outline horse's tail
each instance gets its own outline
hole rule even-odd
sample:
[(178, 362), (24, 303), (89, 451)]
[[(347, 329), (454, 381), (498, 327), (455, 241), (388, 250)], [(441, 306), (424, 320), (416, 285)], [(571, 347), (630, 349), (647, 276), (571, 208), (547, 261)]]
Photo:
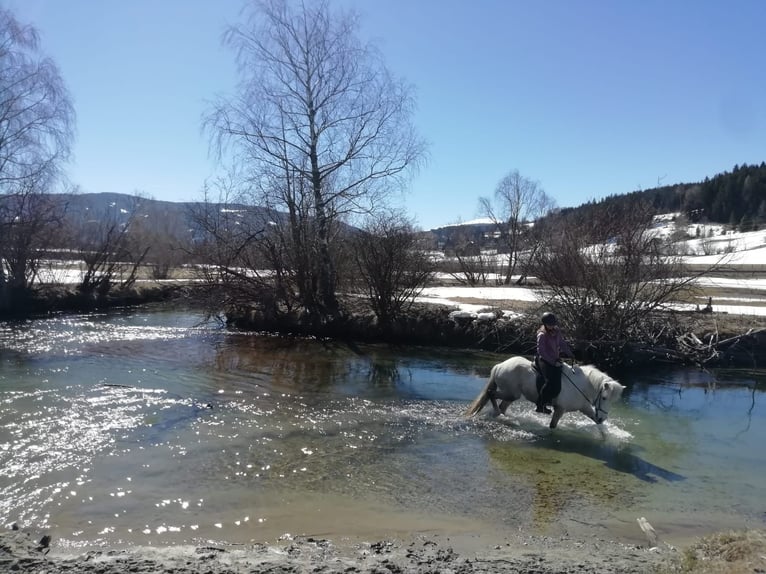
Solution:
[(489, 379), (483, 390), (480, 393), (474, 400), (466, 411), (466, 416), (473, 416), (480, 412), (486, 404), (491, 399), (491, 393), (495, 391), (497, 387), (495, 380), (495, 376), (496, 366), (493, 366)]

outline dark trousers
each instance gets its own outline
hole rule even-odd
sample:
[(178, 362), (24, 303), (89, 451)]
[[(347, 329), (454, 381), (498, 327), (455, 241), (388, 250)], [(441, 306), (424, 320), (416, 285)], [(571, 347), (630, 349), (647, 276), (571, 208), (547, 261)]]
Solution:
[(538, 364), (545, 381), (545, 383), (541, 392), (538, 404), (543, 405), (550, 404), (555, 397), (561, 392), (561, 381), (562, 371), (560, 366), (552, 365), (539, 358)]

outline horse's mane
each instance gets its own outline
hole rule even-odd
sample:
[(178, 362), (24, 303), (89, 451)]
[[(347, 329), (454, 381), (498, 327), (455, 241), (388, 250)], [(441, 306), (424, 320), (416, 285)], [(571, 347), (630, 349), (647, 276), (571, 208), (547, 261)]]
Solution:
[(605, 373), (592, 364), (587, 364), (585, 365), (578, 365), (577, 368), (582, 370), (585, 374), (589, 381), (597, 383), (596, 386), (606, 380), (613, 380), (610, 376)]

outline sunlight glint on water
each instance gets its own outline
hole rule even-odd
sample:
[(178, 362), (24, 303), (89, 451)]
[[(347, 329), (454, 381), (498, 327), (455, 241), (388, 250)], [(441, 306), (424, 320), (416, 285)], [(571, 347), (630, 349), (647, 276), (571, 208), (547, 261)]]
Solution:
[[(604, 523), (627, 539), (641, 540), (634, 521), (638, 514), (674, 530), (763, 522), (763, 488), (754, 477), (766, 470), (756, 448), (765, 426), (761, 395), (733, 385), (710, 394), (699, 386), (699, 374), (671, 375), (644, 383), (644, 375), (627, 382), (631, 388), (602, 431), (581, 415), (567, 414), (554, 433), (528, 403), (513, 403), (506, 416), (495, 419), (484, 413), (470, 420), (462, 416), (499, 355), (436, 349), (389, 350), (373, 346), (351, 349), (339, 344), (230, 333), (216, 325), (202, 324), (193, 312), (143, 312), (63, 317), (0, 327), (0, 521), (49, 528), (63, 545), (267, 540), (286, 532), (345, 534), (401, 528), (527, 528), (540, 532), (598, 533)], [(747, 428), (732, 438), (730, 430), (753, 403)]]

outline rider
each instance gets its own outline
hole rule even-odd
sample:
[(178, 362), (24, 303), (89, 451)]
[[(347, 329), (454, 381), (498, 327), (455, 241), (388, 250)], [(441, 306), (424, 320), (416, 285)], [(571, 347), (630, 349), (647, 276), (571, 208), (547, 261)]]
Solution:
[(558, 327), (557, 317), (552, 312), (544, 312), (541, 318), (542, 325), (537, 332), (537, 356), (535, 361), (543, 376), (545, 381), (538, 398), (536, 412), (550, 414), (551, 410), (546, 407), (559, 393), (561, 389), (562, 363), (561, 356), (574, 357), (570, 347), (563, 337)]

